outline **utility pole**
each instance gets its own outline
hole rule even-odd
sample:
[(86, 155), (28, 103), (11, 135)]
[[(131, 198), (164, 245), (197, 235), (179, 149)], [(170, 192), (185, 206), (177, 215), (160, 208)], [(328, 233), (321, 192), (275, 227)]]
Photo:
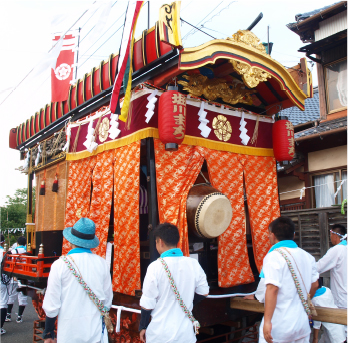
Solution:
[(148, 31), (150, 27), (150, 1), (148, 1)]
[(269, 26), (267, 26), (267, 47), (268, 51), (267, 51), (270, 56), (270, 51), (269, 36)]
[(79, 51), (80, 35), (81, 28), (79, 27), (78, 31), (78, 35), (77, 48), (76, 55), (75, 70), (73, 78), (73, 80), (76, 80), (77, 78), (78, 63)]

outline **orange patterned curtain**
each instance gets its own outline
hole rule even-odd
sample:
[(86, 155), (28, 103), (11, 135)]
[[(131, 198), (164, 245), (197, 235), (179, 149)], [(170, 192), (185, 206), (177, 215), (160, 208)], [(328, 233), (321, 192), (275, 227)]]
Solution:
[(267, 234), (269, 224), (275, 219), (280, 216), (277, 181), (276, 162), (273, 157), (247, 156), (247, 160), (244, 167), (246, 191), (249, 211), (252, 234), (254, 257), (257, 268), (261, 271), (264, 258), (271, 246)]
[(111, 206), (112, 202), (113, 182), (114, 160), (115, 150), (108, 150), (97, 155), (96, 157), (97, 161), (93, 173), (93, 188), (92, 197), (89, 214), (89, 218), (96, 224), (96, 234), (100, 242), (99, 246), (92, 251), (101, 257), (105, 258), (110, 219)]
[(274, 158), (245, 155), (193, 146), (181, 145), (177, 152), (166, 152), (163, 145), (159, 140), (155, 140), (155, 151), (158, 201), (160, 222), (167, 221), (179, 226), (180, 240), (178, 247), (182, 249), (185, 255), (189, 256), (186, 211), (186, 203), (187, 195), (197, 177), (205, 157), (207, 162), (210, 179), (213, 186), (225, 194), (231, 201), (233, 212), (232, 222), (229, 227), (218, 239), (218, 279), (220, 287), (230, 287), (253, 282), (254, 278), (249, 261), (246, 243), (245, 226), (245, 214), (243, 188), (243, 176), (244, 174), (249, 209), (255, 261), (259, 271), (262, 267), (263, 259), (270, 247), (267, 234), (269, 223), (280, 215), (279, 209), (275, 162)]
[(134, 289), (141, 289), (140, 272), (140, 254), (139, 231), (139, 200), (140, 156), (140, 140), (129, 145), (119, 148), (115, 152), (114, 175), (114, 255), (113, 278), (113, 291), (125, 294), (134, 295)]
[[(69, 169), (69, 175), (67, 196), (66, 200), (65, 223), (64, 227), (72, 227), (75, 223), (78, 220), (82, 217), (88, 217), (90, 208), (92, 174), (97, 160), (96, 155), (88, 158), (70, 162)], [(63, 243), (62, 255), (66, 254), (71, 249), (69, 244), (64, 238)]]
[(205, 149), (205, 155), (207, 162), (210, 180), (213, 186), (219, 190), (227, 196), (231, 203), (233, 211), (232, 220), (228, 228), (218, 239), (218, 282), (220, 287), (230, 287), (255, 281), (253, 275), (249, 261), (246, 242), (245, 225), (245, 217), (243, 187), (243, 159), (245, 159), (245, 155), (236, 154), (228, 152)]
[(169, 222), (177, 226), (180, 234), (180, 239), (178, 247), (181, 248), (185, 256), (189, 256), (188, 234), (186, 214), (186, 201), (188, 193), (197, 178), (202, 166), (204, 159), (200, 152), (200, 147), (180, 145), (178, 151), (174, 152), (167, 152), (163, 143), (156, 139), (154, 141), (155, 150), (156, 170), (158, 201), (159, 217), (160, 223)]

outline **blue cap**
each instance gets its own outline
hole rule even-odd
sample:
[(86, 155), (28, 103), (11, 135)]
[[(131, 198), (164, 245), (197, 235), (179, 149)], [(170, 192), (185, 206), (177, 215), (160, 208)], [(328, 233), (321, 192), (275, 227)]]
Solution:
[(63, 230), (63, 236), (71, 243), (77, 246), (85, 248), (96, 248), (99, 244), (99, 240), (95, 233), (95, 223), (90, 219), (86, 218), (82, 218), (77, 221), (73, 227), (68, 227)]

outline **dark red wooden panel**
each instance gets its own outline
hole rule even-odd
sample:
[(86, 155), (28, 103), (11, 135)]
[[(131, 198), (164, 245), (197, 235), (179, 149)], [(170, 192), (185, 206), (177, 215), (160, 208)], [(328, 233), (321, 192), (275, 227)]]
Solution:
[(119, 55), (117, 55), (113, 57), (112, 62), (112, 85), (114, 80), (115, 80), (116, 72), (117, 65), (118, 61)]
[(160, 52), (161, 56), (162, 56), (167, 53), (169, 52), (174, 48), (168, 44), (161, 41), (159, 41), (160, 47)]
[(16, 148), (18, 144), (17, 143), (17, 128), (13, 128), (10, 130), (9, 139), (9, 147), (13, 149), (17, 149)]
[(78, 82), (77, 87), (78, 87), (77, 96), (77, 105), (83, 104), (84, 102), (84, 84), (83, 80), (80, 82)]
[[(71, 92), (70, 97), (70, 110), (71, 110), (77, 107), (76, 100), (76, 93), (75, 95), (77, 84), (75, 84), (72, 88), (70, 92)], [(68, 112), (67, 110), (66, 114)]]
[(35, 116), (31, 116), (30, 121), (30, 136), (33, 136), (35, 133)]
[(93, 80), (93, 90), (94, 96), (100, 93), (101, 93), (100, 84), (100, 68), (99, 68), (94, 71)]
[(26, 139), (30, 138), (31, 134), (30, 133), (30, 121), (29, 118), (26, 122)]
[(40, 119), (39, 112), (36, 112), (35, 115), (35, 133), (38, 133), (40, 131), (40, 127), (39, 120)]
[(144, 67), (142, 51), (142, 39), (141, 39), (134, 43), (133, 52), (133, 67), (134, 71), (136, 71), (143, 67)]
[(86, 75), (85, 82), (85, 99), (86, 101), (92, 98), (92, 93), (91, 88), (92, 90), (91, 86), (92, 88), (91, 81), (92, 79), (91, 74), (87, 76)]
[(46, 125), (45, 124), (45, 114), (44, 109), (40, 109), (39, 120), (39, 125), (41, 131)]
[(105, 62), (107, 63), (103, 64), (102, 71), (102, 86), (103, 90), (104, 90), (110, 87), (109, 70), (109, 62)]
[(62, 115), (63, 115), (69, 112), (68, 103), (69, 102), (65, 101), (63, 103), (63, 111)]
[(49, 125), (51, 123), (50, 110), (50, 105), (46, 105), (45, 110), (45, 121), (46, 125), (45, 126)]
[(156, 32), (157, 31), (153, 30), (151, 32), (146, 35), (146, 56), (147, 64), (151, 63), (152, 62), (158, 58), (157, 56), (156, 49)]

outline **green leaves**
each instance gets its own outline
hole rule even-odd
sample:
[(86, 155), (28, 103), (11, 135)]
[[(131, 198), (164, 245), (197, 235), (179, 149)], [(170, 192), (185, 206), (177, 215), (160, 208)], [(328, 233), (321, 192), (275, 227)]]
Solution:
[[(2, 233), (5, 235), (6, 242), (8, 238), (7, 230), (3, 230), (9, 228), (14, 229), (21, 228), (25, 228), (26, 219), (27, 211), (27, 188), (23, 188), (21, 189), (17, 189), (13, 196), (7, 195), (6, 198), (7, 198), (5, 206), (1, 206), (1, 223), (0, 225)], [(18, 231), (14, 233), (10, 233), (10, 243), (11, 245), (16, 242), (17, 238), (22, 235), (22, 231)], [(35, 197), (35, 187), (33, 190), (33, 213), (34, 215)]]

